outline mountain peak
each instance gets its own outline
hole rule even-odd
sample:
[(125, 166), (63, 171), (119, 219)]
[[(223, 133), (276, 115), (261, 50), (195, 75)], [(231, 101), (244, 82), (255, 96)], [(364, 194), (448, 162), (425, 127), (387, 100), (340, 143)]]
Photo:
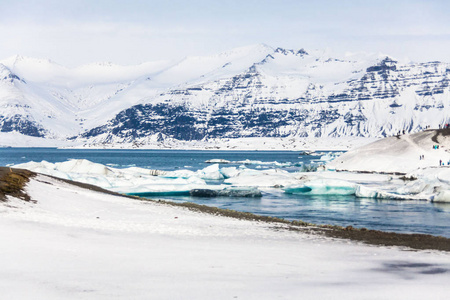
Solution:
[(51, 65), (60, 65), (55, 62), (49, 59), (45, 58), (35, 58), (16, 54), (0, 62), (11, 68), (13, 68), (18, 65), (25, 64), (30, 64)]
[(397, 61), (387, 56), (385, 58), (381, 60), (378, 64), (367, 68), (367, 72), (375, 72), (391, 70), (396, 70)]
[(15, 80), (24, 81), (10, 70), (8, 67), (3, 64), (0, 63), (0, 81), (10, 81), (11, 83)]
[(276, 48), (274, 52), (286, 55), (293, 54), (291, 55), (296, 55), (301, 56), (308, 55), (310, 54), (303, 49), (305, 48), (301, 48), (300, 50), (286, 49), (279, 47), (277, 48)]

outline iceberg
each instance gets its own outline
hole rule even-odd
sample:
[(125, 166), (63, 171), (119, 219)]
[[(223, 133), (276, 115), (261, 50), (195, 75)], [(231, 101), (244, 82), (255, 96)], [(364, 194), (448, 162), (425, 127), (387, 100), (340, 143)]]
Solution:
[(226, 164), (230, 164), (231, 162), (231, 161), (223, 159), (212, 159), (210, 160), (206, 160), (205, 163), (212, 163), (216, 164), (219, 163)]
[(221, 168), (220, 171), (224, 177), (225, 179), (237, 176), (240, 172), (236, 167), (228, 167), (224, 168)]
[(238, 164), (249, 165), (272, 165), (280, 167), (287, 167), (291, 166), (291, 163), (287, 162), (288, 163), (281, 163), (276, 161), (270, 162), (266, 162), (254, 160), (245, 159), (247, 160), (240, 161), (234, 162)]
[(320, 157), (320, 161), (330, 162), (339, 156), (343, 154), (343, 152), (328, 152)]
[(432, 202), (445, 203), (450, 203), (450, 190), (445, 190), (440, 192), (432, 198)]
[(214, 164), (196, 172), (196, 176), (197, 176), (202, 179), (207, 180), (223, 180), (224, 178), (223, 174), (220, 171), (219, 164)]
[(375, 189), (361, 185), (357, 185), (355, 191), (355, 196), (359, 198), (376, 198), (378, 197), (378, 193)]
[(233, 176), (224, 180), (224, 184), (229, 184), (233, 186), (248, 187), (262, 187), (267, 188), (280, 187), (285, 186), (292, 185), (298, 182), (293, 175), (293, 173), (290, 173), (284, 170), (277, 169), (273, 169), (262, 171), (252, 169), (242, 168)]
[(195, 197), (237, 197), (258, 198), (263, 196), (260, 190), (254, 187), (228, 187), (221, 190), (207, 189), (204, 188), (200, 189), (192, 189), (190, 192), (190, 196)]
[(167, 172), (164, 174), (160, 175), (161, 177), (170, 178), (182, 178), (187, 179), (192, 177), (196, 175), (196, 172), (189, 170), (177, 170), (175, 171)]
[(450, 202), (450, 168), (440, 167), (418, 169), (401, 177), (393, 175), (369, 174), (360, 174), (344, 172), (308, 172), (315, 168), (317, 164), (303, 166), (300, 172), (293, 173), (286, 169), (277, 168), (261, 169), (250, 168), (246, 165), (221, 168), (218, 163), (212, 164), (202, 169), (195, 171), (184, 169), (169, 172), (147, 168), (135, 167), (130, 167), (122, 169), (96, 163), (83, 159), (73, 159), (63, 162), (50, 163), (46, 161), (32, 162), (13, 166), (65, 179), (91, 184), (116, 192), (145, 197), (164, 196), (221, 197), (262, 197), (261, 189), (267, 194), (276, 193), (307, 195), (354, 195), (361, 198), (369, 198), (403, 200), (425, 200), (435, 202)]
[(284, 192), (288, 194), (294, 194), (317, 195), (354, 195), (356, 190), (356, 184), (345, 181), (337, 180), (318, 179), (316, 180), (306, 181), (299, 185), (292, 185), (284, 188)]
[(128, 193), (126, 194), (132, 196), (145, 197), (167, 196), (189, 196), (189, 190), (180, 190), (176, 191), (156, 191), (138, 192), (134, 192)]

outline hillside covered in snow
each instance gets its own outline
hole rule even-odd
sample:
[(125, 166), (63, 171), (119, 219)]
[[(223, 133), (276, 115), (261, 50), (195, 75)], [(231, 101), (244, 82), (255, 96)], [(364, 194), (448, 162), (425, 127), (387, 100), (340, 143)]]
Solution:
[[(398, 135), (386, 138), (349, 151), (330, 163), (329, 166), (339, 171), (368, 172), (401, 173), (406, 173), (415, 171), (419, 169), (446, 167), (450, 167), (450, 128), (438, 130), (427, 130), (413, 134)], [(436, 175), (438, 170), (435, 170)]]
[(136, 66), (122, 66), (106, 63), (86, 65), (70, 69), (47, 60), (16, 56), (0, 62), (0, 133), (19, 133), (18, 138), (25, 136), (76, 142), (88, 145), (113, 145), (131, 143), (143, 146), (169, 141), (201, 141), (260, 137), (271, 138), (368, 137), (375, 138), (395, 135), (399, 132), (417, 132), (429, 126), (435, 127), (450, 122), (450, 64), (441, 62), (401, 63), (387, 56), (362, 55), (349, 55), (343, 58), (332, 58), (319, 51), (275, 49), (266, 45), (256, 45), (237, 49), (206, 57), (189, 57), (177, 62), (161, 61), (144, 63)]

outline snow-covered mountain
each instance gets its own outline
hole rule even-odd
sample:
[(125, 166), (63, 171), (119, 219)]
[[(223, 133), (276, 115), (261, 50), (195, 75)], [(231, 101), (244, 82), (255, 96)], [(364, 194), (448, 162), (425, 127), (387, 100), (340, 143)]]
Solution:
[(387, 56), (361, 55), (348, 56), (342, 59), (332, 58), (318, 51), (275, 49), (263, 44), (236, 49), (208, 57), (189, 57), (177, 62), (161, 61), (132, 66), (119, 66), (108, 63), (87, 65), (69, 69), (50, 61), (16, 56), (0, 62), (0, 132), (18, 131), (24, 135), (50, 138), (69, 139), (99, 144), (132, 142), (150, 143), (167, 138), (182, 140), (196, 140), (216, 138), (263, 137), (335, 137), (350, 136), (379, 137), (392, 135), (404, 130), (410, 132), (447, 123), (450, 118), (450, 63), (435, 62), (402, 64)]

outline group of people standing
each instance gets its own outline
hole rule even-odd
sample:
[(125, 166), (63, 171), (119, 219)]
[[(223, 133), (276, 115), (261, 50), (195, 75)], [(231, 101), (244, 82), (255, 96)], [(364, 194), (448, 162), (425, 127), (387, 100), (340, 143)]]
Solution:
[[(445, 161), (444, 163), (441, 159), (439, 162), (439, 166), (445, 166)], [(448, 166), (450, 166), (450, 159), (447, 163)]]

